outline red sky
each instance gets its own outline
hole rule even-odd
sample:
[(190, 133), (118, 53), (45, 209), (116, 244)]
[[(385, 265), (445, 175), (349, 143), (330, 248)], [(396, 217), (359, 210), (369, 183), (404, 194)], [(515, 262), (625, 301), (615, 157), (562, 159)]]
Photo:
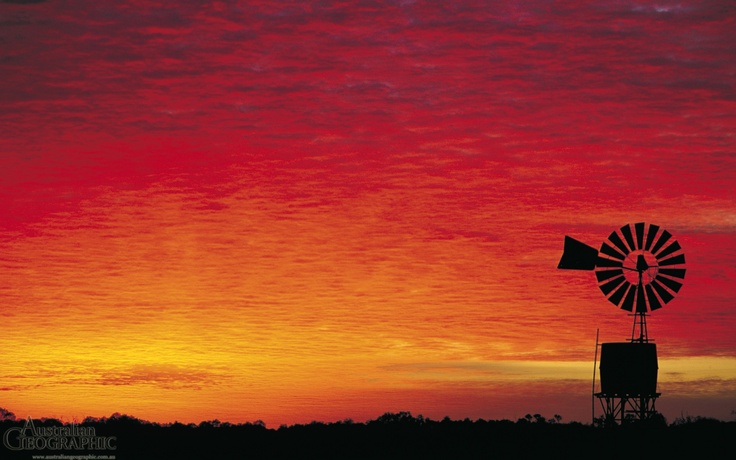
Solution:
[(597, 288), (593, 273), (556, 270), (565, 234), (597, 247), (611, 232), (628, 222), (654, 222), (673, 233), (687, 254), (687, 279), (677, 298), (649, 318), (649, 333), (659, 346), (659, 409), (671, 420), (684, 413), (730, 419), (736, 406), (736, 140), (736, 11), (730, 1), (549, 1), (175, 2), (58, 2), (0, 2), (0, 253), (0, 350), (0, 406), (25, 416), (73, 419), (121, 412), (154, 421), (263, 420), (270, 426), (316, 420), (371, 419), (387, 411), (406, 410), (434, 418), (518, 418), (529, 412), (588, 422), (596, 328), (605, 342), (627, 340), (632, 319), (609, 303)]

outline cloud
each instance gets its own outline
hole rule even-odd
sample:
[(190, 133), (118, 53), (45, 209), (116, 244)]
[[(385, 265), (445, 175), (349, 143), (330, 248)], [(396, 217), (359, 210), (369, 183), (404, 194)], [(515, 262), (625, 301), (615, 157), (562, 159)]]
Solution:
[(524, 380), (531, 378), (538, 380), (558, 380), (562, 381), (587, 379), (590, 371), (590, 363), (573, 361), (449, 361), (447, 362), (424, 362), (389, 365), (382, 368), (392, 372), (396, 371), (410, 375), (412, 379), (423, 379), (441, 381), (492, 381), (500, 383)]
[(441, 228), (437, 228), (428, 236), (427, 240), (473, 240), (485, 243), (496, 243), (502, 241), (502, 236), (491, 232), (483, 231), (477, 231), (462, 229), (452, 230)]
[(218, 211), (228, 209), (229, 206), (226, 204), (221, 202), (206, 200), (192, 207), (194, 209), (204, 211)]
[[(682, 94), (707, 90), (720, 98), (734, 98), (729, 64), (734, 56), (722, 42), (733, 35), (722, 20), (708, 12), (714, 5), (697, 6), (695, 16), (650, 11), (666, 18), (654, 21), (634, 4), (548, 9), (545, 2), (531, 1), (491, 9), (463, 1), (449, 6), (419, 4), (387, 6), (380, 2), (363, 2), (359, 8), (307, 8), (302, 5), (274, 5), (263, 3), (248, 9), (188, 4), (175, 10), (144, 6), (134, 12), (119, 5), (91, 8), (78, 17), (59, 13), (26, 39), (54, 48), (53, 56), (16, 53), (17, 65), (7, 75), (35, 76), (9, 83), (11, 101), (46, 103), (43, 111), (9, 119), (15, 125), (35, 118), (28, 130), (47, 125), (41, 118), (68, 125), (62, 132), (84, 129), (100, 132), (196, 133), (208, 127), (276, 146), (292, 144), (287, 139), (341, 135), (358, 142), (367, 139), (391, 141), (399, 138), (405, 147), (442, 142), (455, 138), (479, 138), (478, 127), (502, 133), (497, 141), (445, 147), (445, 154), (485, 152), (499, 144), (524, 150), (545, 143), (559, 145), (633, 142), (654, 136), (631, 136), (628, 126), (656, 122), (651, 113), (691, 116), (696, 107), (682, 107)], [(452, 134), (438, 139), (415, 135), (413, 130), (425, 126), (443, 127), (436, 134)], [(191, 114), (186, 117), (163, 117), (158, 107)], [(232, 104), (233, 99), (247, 102), (247, 114)], [(47, 67), (57, 69), (52, 78)]]
[(153, 385), (165, 388), (202, 388), (210, 384), (219, 383), (214, 375), (206, 371), (186, 369), (175, 365), (166, 365), (152, 364), (150, 365), (137, 365), (122, 369), (106, 372), (102, 372), (96, 380), (98, 384), (117, 386), (140, 385)]
[(719, 396), (732, 397), (736, 391), (736, 379), (727, 379), (714, 378), (710, 379), (675, 381), (670, 381), (659, 383), (660, 391), (668, 395), (670, 394), (674, 396), (713, 397)]

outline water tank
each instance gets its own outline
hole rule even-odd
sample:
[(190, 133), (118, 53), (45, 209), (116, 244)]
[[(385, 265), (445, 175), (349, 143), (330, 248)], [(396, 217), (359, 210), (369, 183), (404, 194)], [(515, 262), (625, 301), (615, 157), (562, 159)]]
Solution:
[(601, 386), (601, 393), (608, 395), (651, 395), (656, 393), (658, 366), (656, 351), (656, 345), (652, 343), (605, 343), (601, 344), (600, 374)]

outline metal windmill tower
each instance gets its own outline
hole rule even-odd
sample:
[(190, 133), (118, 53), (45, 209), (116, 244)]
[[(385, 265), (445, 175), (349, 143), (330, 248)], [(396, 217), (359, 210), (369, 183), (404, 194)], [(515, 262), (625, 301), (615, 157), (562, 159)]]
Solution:
[(655, 401), (661, 394), (656, 391), (658, 367), (656, 345), (649, 339), (646, 321), (648, 311), (654, 311), (669, 303), (680, 290), (685, 274), (685, 257), (679, 244), (670, 233), (656, 225), (641, 222), (626, 225), (611, 233), (598, 250), (568, 236), (565, 237), (564, 251), (558, 269), (589, 270), (594, 271), (600, 289), (611, 303), (631, 313), (634, 319), (630, 342), (601, 343), (600, 373), (601, 377), (601, 391), (593, 394), (600, 400), (606, 424), (621, 424), (631, 420), (649, 420), (656, 414)]

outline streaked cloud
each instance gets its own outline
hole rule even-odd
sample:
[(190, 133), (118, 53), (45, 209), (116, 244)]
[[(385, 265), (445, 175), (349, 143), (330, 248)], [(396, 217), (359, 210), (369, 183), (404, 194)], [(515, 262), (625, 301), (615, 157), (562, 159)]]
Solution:
[(216, 383), (222, 383), (220, 376), (216, 382), (212, 374), (198, 370), (190, 370), (181, 368), (177, 366), (171, 366), (159, 364), (153, 365), (136, 365), (124, 370), (106, 372), (101, 375), (97, 381), (98, 384), (105, 385), (153, 385), (160, 386), (164, 388), (187, 388), (200, 389), (204, 386)]

